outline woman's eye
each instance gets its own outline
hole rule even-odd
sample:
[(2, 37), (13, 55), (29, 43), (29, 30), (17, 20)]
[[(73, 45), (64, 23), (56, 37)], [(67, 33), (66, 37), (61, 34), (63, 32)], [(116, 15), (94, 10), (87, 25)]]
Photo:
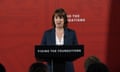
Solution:
[(57, 19), (59, 17), (56, 16), (55, 18)]

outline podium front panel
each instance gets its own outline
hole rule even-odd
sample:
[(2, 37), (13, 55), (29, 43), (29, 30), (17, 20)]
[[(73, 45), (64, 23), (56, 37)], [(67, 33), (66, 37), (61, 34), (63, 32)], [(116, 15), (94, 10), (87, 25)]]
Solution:
[(55, 46), (50, 46), (36, 45), (35, 48), (35, 55), (36, 59), (40, 60), (38, 59), (42, 60), (41, 59), (46, 60), (50, 60), (53, 59), (51, 60), (63, 61), (61, 60), (66, 61), (72, 61), (82, 56), (84, 56), (84, 45), (73, 45), (69, 46), (71, 45), (67, 46), (65, 45), (61, 46), (53, 45)]

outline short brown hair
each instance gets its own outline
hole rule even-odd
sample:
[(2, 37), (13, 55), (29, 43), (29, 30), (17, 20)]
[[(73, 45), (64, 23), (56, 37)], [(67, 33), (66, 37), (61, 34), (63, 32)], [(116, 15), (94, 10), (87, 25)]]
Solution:
[(64, 27), (63, 25), (64, 28), (67, 27), (68, 22), (67, 17), (67, 15), (64, 9), (62, 8), (58, 8), (60, 9), (56, 9), (52, 17), (52, 23), (55, 28), (54, 16), (57, 14), (59, 17), (63, 17), (64, 19)]

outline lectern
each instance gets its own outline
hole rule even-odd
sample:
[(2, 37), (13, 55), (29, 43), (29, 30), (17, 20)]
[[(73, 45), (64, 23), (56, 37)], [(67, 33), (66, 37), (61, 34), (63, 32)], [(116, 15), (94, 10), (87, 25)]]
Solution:
[(49, 72), (65, 72), (65, 62), (68, 61), (73, 61), (83, 56), (84, 56), (84, 45), (61, 45), (63, 46), (59, 45), (61, 46), (55, 45), (50, 46), (46, 45), (48, 46), (40, 45), (36, 45), (35, 48), (35, 56), (37, 60), (43, 60), (51, 63), (52, 67), (53, 68), (49, 70), (52, 70)]

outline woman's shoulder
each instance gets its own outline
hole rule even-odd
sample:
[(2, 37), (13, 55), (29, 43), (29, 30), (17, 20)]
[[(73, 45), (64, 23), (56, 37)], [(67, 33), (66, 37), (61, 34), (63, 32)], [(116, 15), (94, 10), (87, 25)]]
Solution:
[(52, 28), (47, 30), (46, 29), (45, 33), (49, 33), (55, 30), (53, 29), (55, 28)]
[(67, 30), (69, 32), (76, 32), (72, 29), (68, 28), (64, 29)]

